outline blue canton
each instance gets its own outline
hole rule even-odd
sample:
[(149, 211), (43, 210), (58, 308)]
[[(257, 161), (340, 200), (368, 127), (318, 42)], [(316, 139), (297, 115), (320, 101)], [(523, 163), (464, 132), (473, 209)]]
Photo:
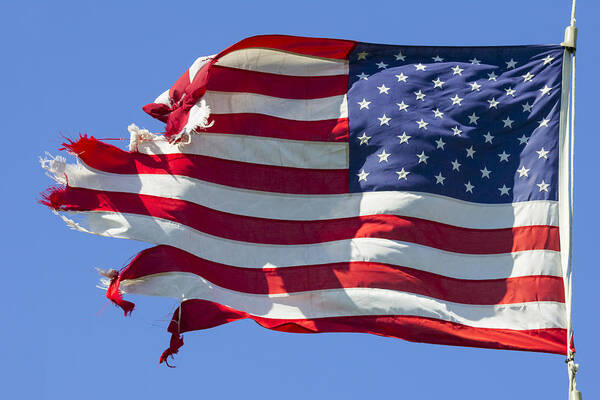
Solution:
[(422, 47), (358, 44), (350, 56), (348, 101), (349, 119), (349, 187), (351, 192), (404, 190), (438, 194), (472, 202), (489, 203), (507, 203), (534, 200), (557, 200), (559, 127), (563, 49), (559, 46), (462, 47)]

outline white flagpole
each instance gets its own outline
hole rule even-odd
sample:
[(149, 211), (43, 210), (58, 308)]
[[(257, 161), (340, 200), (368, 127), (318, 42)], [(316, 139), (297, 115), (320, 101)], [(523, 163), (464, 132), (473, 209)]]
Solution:
[(566, 361), (568, 366), (569, 384), (569, 400), (582, 400), (582, 396), (581, 392), (577, 390), (576, 381), (576, 375), (579, 365), (574, 362), (574, 353), (571, 348), (571, 343), (573, 336), (572, 313), (572, 240), (573, 236), (572, 232), (573, 214), (574, 184), (574, 132), (575, 110), (575, 71), (577, 31), (575, 18), (576, 0), (573, 0), (570, 25), (565, 30), (564, 42), (561, 43), (570, 57), (571, 76), (570, 87), (571, 88), (570, 95), (565, 93), (567, 99), (567, 124), (569, 124), (566, 140), (569, 147), (568, 153), (569, 155), (569, 181), (568, 200), (569, 206), (568, 210), (569, 216), (568, 263), (565, 275), (565, 281), (567, 324), (567, 357)]

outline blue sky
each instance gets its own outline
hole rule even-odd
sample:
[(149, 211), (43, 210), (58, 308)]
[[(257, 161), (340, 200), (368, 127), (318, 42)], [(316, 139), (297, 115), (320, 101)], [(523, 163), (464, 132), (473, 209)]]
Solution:
[[(366, 396), (398, 398), (565, 398), (567, 381), (563, 356), (418, 344), (363, 334), (298, 335), (269, 331), (245, 320), (205, 331), (185, 334), (186, 345), (176, 359), (176, 370), (157, 365), (158, 357), (169, 341), (166, 326), (175, 305), (166, 299), (136, 298), (137, 308), (132, 318), (124, 319), (121, 312), (106, 302), (102, 291), (95, 288), (98, 277), (93, 267), (119, 268), (147, 244), (82, 234), (70, 230), (48, 210), (36, 203), (40, 192), (51, 184), (36, 160), (47, 150), (55, 153), (64, 137), (73, 137), (82, 131), (98, 137), (129, 137), (125, 127), (132, 122), (156, 132), (163, 126), (140, 109), (164, 90), (200, 55), (212, 54), (250, 35), (273, 33), (342, 38), (368, 42), (415, 45), (485, 45), (560, 43), (570, 15), (570, 1), (510, 0), (498, 1), (431, 1), (177, 2), (154, 1), (52, 2), (5, 2), (0, 18), (2, 110), (5, 152), (0, 172), (4, 227), (2, 234), (4, 274), (2, 296), (0, 342), (2, 394), (6, 398), (181, 398), (338, 398), (362, 398)], [(598, 145), (596, 138), (597, 79), (600, 2), (580, 2), (578, 12), (579, 40), (577, 110), (574, 316), (577, 359), (581, 364), (579, 387), (588, 399), (600, 396), (596, 377), (600, 376), (599, 348), (593, 341), (599, 325), (594, 307), (600, 277), (595, 257), (598, 183), (595, 163)]]

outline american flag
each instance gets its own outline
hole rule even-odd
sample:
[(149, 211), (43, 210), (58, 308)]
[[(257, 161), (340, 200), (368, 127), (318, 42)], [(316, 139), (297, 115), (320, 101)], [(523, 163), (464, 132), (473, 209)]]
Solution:
[(108, 297), (129, 312), (134, 306), (121, 297), (125, 293), (172, 297), (181, 303), (170, 324), (171, 342), (160, 361), (176, 352), (183, 343), (181, 334), (248, 317), (266, 328), (291, 332), (364, 332), (421, 342), (566, 354), (567, 328), (558, 218), (559, 126), (561, 122), (561, 84), (563, 49), (559, 46), (454, 47), (392, 46), (341, 40), (266, 35), (245, 39), (216, 55), (199, 58), (174, 85), (144, 110), (167, 123), (164, 137), (133, 127), (130, 152), (86, 136), (64, 146), (80, 160), (74, 165), (59, 157), (43, 160), (43, 164), (63, 186), (47, 194), (44, 199), (73, 228), (101, 235), (139, 240), (158, 245), (141, 252), (123, 271), (108, 273)]

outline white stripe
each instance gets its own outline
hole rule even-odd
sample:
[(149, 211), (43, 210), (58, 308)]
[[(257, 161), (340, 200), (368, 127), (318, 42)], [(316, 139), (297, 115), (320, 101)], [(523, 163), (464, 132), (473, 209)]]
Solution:
[(334, 263), (354, 261), (368, 261), (408, 267), (449, 277), (460, 279), (502, 279), (513, 277), (536, 275), (561, 276), (559, 252), (547, 250), (531, 250), (504, 254), (476, 255), (454, 253), (411, 243), (375, 238), (359, 238), (304, 245), (274, 245), (240, 242), (212, 236), (175, 222), (143, 215), (106, 212), (73, 213), (87, 216), (87, 221), (82, 222), (84, 229), (72, 225), (73, 228), (104, 236), (137, 240), (157, 244), (164, 244), (179, 248), (204, 259), (233, 266), (249, 268), (278, 267), (285, 267)]
[(151, 155), (180, 153), (202, 155), (236, 161), (277, 166), (313, 169), (343, 169), (348, 168), (348, 143), (300, 141), (250, 136), (203, 132), (196, 135), (191, 135), (191, 142), (183, 146), (171, 144), (165, 139), (141, 142), (138, 146), (138, 152)]
[[(65, 171), (70, 186), (109, 191), (144, 194), (186, 200), (216, 210), (241, 215), (263, 218), (289, 220), (322, 220), (353, 217), (367, 215), (386, 214), (425, 219), (455, 226), (474, 229), (499, 229), (517, 226), (544, 225), (558, 226), (557, 202), (540, 200), (510, 204), (485, 204), (473, 203), (433, 194), (413, 192), (372, 192), (329, 195), (298, 195), (270, 193), (232, 188), (186, 177), (161, 174), (137, 174), (131, 175), (111, 174), (86, 168), (82, 165), (69, 164)], [(63, 179), (62, 172), (58, 178)]]
[(222, 92), (215, 91), (207, 91), (203, 98), (209, 106), (212, 114), (257, 113), (282, 118), (301, 121), (311, 121), (347, 118), (348, 114), (346, 95), (335, 96), (313, 99), (287, 99), (252, 93)]
[(160, 95), (154, 100), (154, 103), (168, 105), (166, 106), (171, 106), (171, 100), (169, 94), (169, 90), (167, 90)]
[(215, 64), (218, 65), (246, 70), (284, 75), (301, 76), (324, 76), (347, 75), (349, 69), (347, 60), (339, 60), (322, 58), (269, 49), (259, 48), (237, 50), (229, 53), (220, 58)]
[(210, 55), (212, 56), (203, 56), (196, 59), (192, 65), (188, 70), (189, 81), (192, 83), (198, 71), (205, 65), (213, 59), (215, 55)]
[(169, 272), (132, 280), (122, 281), (120, 289), (128, 293), (172, 297), (178, 300), (200, 299), (215, 302), (260, 317), (279, 319), (302, 319), (349, 316), (382, 315), (400, 315), (433, 318), (478, 328), (509, 329), (520, 330), (554, 328), (566, 328), (564, 304), (556, 302), (537, 302), (491, 305), (472, 305), (449, 302), (421, 295), (384, 289), (364, 288), (355, 288), (320, 290), (287, 294), (267, 295), (242, 293), (219, 287), (195, 274), (180, 272)]

